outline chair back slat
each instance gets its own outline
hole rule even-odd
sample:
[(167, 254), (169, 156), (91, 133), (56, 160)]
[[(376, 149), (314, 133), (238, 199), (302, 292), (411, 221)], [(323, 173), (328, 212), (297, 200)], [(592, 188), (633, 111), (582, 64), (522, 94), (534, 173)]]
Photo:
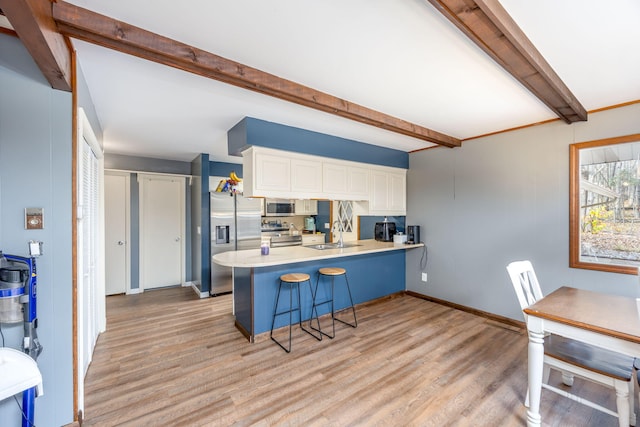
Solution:
[(521, 307), (523, 309), (533, 304), (543, 297), (534, 269), (530, 261), (526, 260), (524, 261), (517, 261), (510, 263), (507, 267), (508, 272)]

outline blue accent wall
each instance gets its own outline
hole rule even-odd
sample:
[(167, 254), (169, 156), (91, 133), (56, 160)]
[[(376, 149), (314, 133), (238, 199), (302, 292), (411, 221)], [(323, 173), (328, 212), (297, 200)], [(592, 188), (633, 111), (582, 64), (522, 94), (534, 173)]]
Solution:
[(318, 209), (318, 213), (315, 218), (316, 224), (316, 230), (325, 233), (325, 241), (329, 241), (330, 228), (328, 229), (324, 227), (325, 224), (330, 222), (331, 214), (330, 210), (331, 202), (322, 200), (319, 200), (317, 204)]
[[(360, 224), (360, 231), (359, 240), (373, 239), (375, 230), (375, 223), (384, 221), (385, 216), (359, 216)], [(388, 216), (387, 219), (390, 222), (395, 222), (396, 226), (396, 231), (406, 233), (405, 216)]]
[(246, 117), (228, 131), (228, 151), (230, 155), (240, 156), (242, 151), (252, 146), (258, 146), (319, 156), (408, 169), (409, 165), (409, 155), (405, 152), (307, 130), (261, 120), (250, 117)]
[(140, 200), (139, 196), (138, 173), (132, 173), (130, 177), (130, 238), (131, 242), (130, 249), (131, 259), (130, 274), (131, 272), (130, 283), (131, 289), (139, 289), (140, 268), (140, 230), (139, 226), (140, 220), (139, 210)]
[(241, 179), (243, 176), (243, 164), (228, 163), (224, 162), (210, 161), (209, 164), (209, 176), (229, 176), (230, 172), (235, 172)]
[(210, 203), (209, 190), (210, 163), (208, 154), (202, 154), (199, 158), (201, 166), (201, 172), (200, 176), (201, 180), (201, 209), (200, 213), (201, 223), (201, 230), (200, 243), (202, 256), (201, 257), (202, 262), (201, 275), (201, 291), (209, 293), (211, 286), (211, 258), (210, 237), (211, 233), (210, 228)]

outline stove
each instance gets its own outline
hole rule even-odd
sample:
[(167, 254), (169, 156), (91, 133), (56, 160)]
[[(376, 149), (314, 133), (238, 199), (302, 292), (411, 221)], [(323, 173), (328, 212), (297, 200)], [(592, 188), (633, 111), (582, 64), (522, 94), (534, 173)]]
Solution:
[(278, 247), (295, 246), (302, 246), (302, 235), (275, 235), (271, 237), (270, 247), (274, 248)]

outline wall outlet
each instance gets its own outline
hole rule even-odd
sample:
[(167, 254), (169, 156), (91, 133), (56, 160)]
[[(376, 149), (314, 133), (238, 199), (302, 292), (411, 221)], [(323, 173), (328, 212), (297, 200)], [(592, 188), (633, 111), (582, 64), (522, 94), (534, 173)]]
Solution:
[(324, 226), (325, 229), (329, 229), (330, 228), (330, 224), (329, 223), (325, 223)]
[(426, 272), (422, 272), (421, 277), (421, 279), (423, 282), (427, 282), (427, 274)]

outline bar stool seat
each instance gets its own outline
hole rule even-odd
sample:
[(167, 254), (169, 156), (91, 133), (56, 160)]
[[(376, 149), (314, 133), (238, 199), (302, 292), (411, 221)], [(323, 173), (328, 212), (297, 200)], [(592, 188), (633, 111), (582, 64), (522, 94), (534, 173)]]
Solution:
[(310, 276), (308, 274), (304, 273), (288, 273), (281, 276), (280, 279), (282, 282), (293, 283), (298, 283), (310, 280)]
[[(310, 328), (331, 339), (335, 338), (335, 321), (338, 321), (353, 328), (357, 328), (357, 320), (355, 308), (353, 301), (347, 276), (346, 269), (338, 267), (325, 267), (318, 270), (315, 290), (313, 293), (313, 302), (311, 318), (315, 317), (318, 321), (318, 328), (313, 327), (310, 320)], [(349, 300), (349, 305), (335, 312), (334, 302), (335, 288), (335, 278), (340, 276), (344, 277)], [(317, 307), (321, 306), (329, 303), (331, 309), (332, 331), (331, 335), (321, 330)], [(321, 301), (317, 301), (320, 277), (331, 277), (331, 283), (330, 292), (326, 299)], [(349, 323), (336, 317), (336, 314), (350, 309), (353, 314), (353, 322)]]
[[(293, 312), (298, 312), (299, 316), (299, 324), (300, 328), (318, 340), (322, 340), (322, 334), (316, 335), (303, 327), (302, 321), (302, 317), (300, 291), (300, 283), (308, 282), (310, 293), (313, 295), (310, 278), (309, 274), (303, 273), (288, 273), (280, 276), (280, 281), (277, 293), (274, 309), (270, 334), (270, 338), (284, 350), (288, 353), (291, 351)], [(289, 338), (288, 347), (286, 347), (276, 339), (273, 335), (276, 317), (284, 314), (289, 314)], [(278, 311), (280, 296), (283, 285), (289, 286), (289, 308)], [(293, 296), (295, 288), (297, 295), (297, 306), (293, 307)], [(312, 318), (309, 318), (309, 322), (311, 326)], [(319, 320), (318, 325), (319, 328)]]

